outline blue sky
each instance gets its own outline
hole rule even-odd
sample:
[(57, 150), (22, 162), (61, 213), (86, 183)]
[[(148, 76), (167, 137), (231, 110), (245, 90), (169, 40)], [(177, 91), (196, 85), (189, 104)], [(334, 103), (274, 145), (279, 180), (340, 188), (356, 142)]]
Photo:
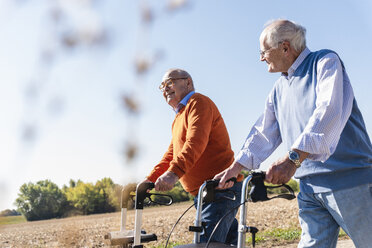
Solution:
[[(119, 0), (93, 1), (94, 18), (89, 18), (90, 13), (72, 11), (71, 25), (79, 25), (87, 20), (97, 20), (108, 29), (109, 41), (107, 46), (83, 46), (77, 49), (67, 50), (56, 47), (50, 40), (50, 35), (56, 32), (48, 22), (49, 1), (18, 1), (2, 0), (0, 4), (0, 109), (1, 117), (0, 132), (0, 209), (11, 208), (20, 187), (23, 183), (49, 179), (61, 186), (68, 183), (69, 179), (80, 179), (86, 182), (94, 182), (105, 177), (110, 177), (118, 184), (141, 180), (160, 159), (170, 142), (170, 129), (174, 114), (159, 92), (158, 85), (164, 72), (169, 68), (176, 67), (187, 69), (193, 77), (197, 91), (209, 96), (218, 106), (226, 123), (234, 152), (238, 152), (251, 127), (262, 112), (265, 99), (278, 75), (268, 73), (266, 64), (259, 61), (259, 36), (265, 23), (271, 19), (286, 18), (302, 24), (307, 30), (307, 44), (311, 51), (326, 48), (335, 50), (343, 60), (350, 78), (356, 98), (365, 120), (368, 131), (371, 137), (372, 123), (371, 96), (372, 86), (370, 76), (372, 52), (372, 4), (368, 1), (326, 1), (316, 0), (309, 2), (268, 0), (264, 1), (186, 1), (186, 6), (174, 12), (164, 10), (170, 1), (148, 1), (147, 5), (153, 12), (153, 22), (143, 27), (140, 20), (140, 6), (144, 6), (145, 1), (125, 1)], [(145, 75), (136, 75), (133, 62), (137, 56), (155, 56), (157, 53), (162, 55)], [(139, 100), (141, 113), (134, 117), (126, 112), (120, 100), (123, 94), (132, 94)], [(132, 163), (127, 163), (122, 151), (127, 138), (131, 138), (140, 146), (139, 155)], [(40, 53), (44, 46), (51, 44), (57, 55), (53, 63), (43, 67), (40, 61)], [(21, 138), (23, 123), (35, 123), (37, 127), (36, 138), (28, 142)], [(45, 83), (39, 89), (38, 97), (30, 99), (25, 96), (26, 88), (35, 81)], [(282, 147), (261, 165), (264, 169), (285, 152)], [(50, 111), (51, 106), (60, 111)], [(88, 16), (85, 20), (83, 14)]]

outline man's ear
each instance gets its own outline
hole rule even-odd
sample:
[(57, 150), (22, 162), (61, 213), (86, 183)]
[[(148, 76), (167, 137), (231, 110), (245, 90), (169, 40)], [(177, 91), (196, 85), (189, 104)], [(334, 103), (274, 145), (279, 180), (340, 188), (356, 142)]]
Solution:
[(187, 78), (187, 86), (188, 88), (192, 88), (192, 82), (190, 78)]
[(290, 48), (290, 43), (288, 41), (284, 41), (283, 43), (282, 41), (282, 44), (284, 52), (288, 52), (288, 51)]

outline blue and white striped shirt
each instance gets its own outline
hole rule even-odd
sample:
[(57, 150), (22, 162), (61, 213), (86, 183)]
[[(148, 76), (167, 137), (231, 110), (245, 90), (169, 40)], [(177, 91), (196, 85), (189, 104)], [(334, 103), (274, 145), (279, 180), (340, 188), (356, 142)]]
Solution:
[[(316, 107), (312, 115), (303, 131), (293, 144), (291, 148), (301, 150), (310, 154), (308, 158), (315, 161), (326, 161), (336, 149), (342, 131), (351, 113), (353, 104), (354, 94), (348, 78), (344, 79), (341, 61), (335, 53), (329, 53), (319, 60), (317, 64), (317, 79), (318, 83), (316, 87)], [(264, 112), (254, 125), (249, 134), (242, 148), (234, 159), (248, 169), (257, 169), (264, 160), (279, 146), (282, 141), (278, 122), (275, 115), (273, 103), (272, 91), (266, 101)], [(294, 73), (299, 66), (310, 53), (309, 49), (305, 48), (288, 70), (288, 75), (281, 74), (288, 80), (292, 78)], [(344, 81), (349, 82), (344, 85)]]

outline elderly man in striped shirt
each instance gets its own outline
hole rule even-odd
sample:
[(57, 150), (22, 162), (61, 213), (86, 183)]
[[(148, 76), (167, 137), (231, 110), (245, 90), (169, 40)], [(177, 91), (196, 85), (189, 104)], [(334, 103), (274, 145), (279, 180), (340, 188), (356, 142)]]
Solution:
[(227, 188), (231, 186), (227, 179), (236, 175), (243, 169), (257, 169), (264, 160), (283, 142), (288, 150), (288, 154), (274, 162), (267, 171), (266, 181), (275, 184), (287, 183), (293, 175), (300, 180), (300, 192), (298, 196), (299, 218), (302, 231), (301, 240), (298, 247), (306, 247), (329, 248), (336, 247), (340, 226), (350, 237), (356, 246), (366, 248), (372, 246), (372, 146), (363, 119), (356, 102), (350, 82), (343, 63), (335, 52), (328, 50), (323, 50), (312, 52), (306, 47), (305, 28), (289, 20), (275, 20), (266, 26), (260, 37), (260, 59), (267, 63), (269, 73), (277, 72), (281, 73), (266, 101), (264, 112), (252, 128), (242, 148), (235, 158), (235, 162), (228, 168), (214, 177), (221, 180), (219, 188)]

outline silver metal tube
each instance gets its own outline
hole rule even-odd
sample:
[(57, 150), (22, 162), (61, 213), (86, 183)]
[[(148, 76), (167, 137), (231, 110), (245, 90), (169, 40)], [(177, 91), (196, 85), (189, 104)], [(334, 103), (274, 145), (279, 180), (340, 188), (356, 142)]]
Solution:
[(246, 232), (245, 228), (246, 226), (246, 202), (248, 194), (248, 185), (252, 178), (252, 175), (249, 175), (248, 177), (244, 179), (242, 187), (241, 198), (240, 215), (239, 220), (238, 235), (238, 239), (237, 248), (244, 248), (245, 246)]
[[(200, 186), (198, 194), (197, 208), (196, 212), (196, 216), (194, 224), (196, 227), (200, 227), (201, 225), (202, 220), (201, 218), (202, 206), (203, 192), (206, 186), (206, 182), (205, 182)], [(193, 243), (196, 244), (196, 243), (200, 243), (200, 232), (195, 232), (194, 235)]]
[(141, 239), (141, 233), (142, 215), (142, 209), (136, 209), (135, 216), (134, 236), (134, 241), (133, 245), (136, 246), (136, 245), (140, 245)]
[(126, 222), (127, 208), (122, 208), (121, 211), (121, 223), (120, 230), (121, 232), (125, 231)]

